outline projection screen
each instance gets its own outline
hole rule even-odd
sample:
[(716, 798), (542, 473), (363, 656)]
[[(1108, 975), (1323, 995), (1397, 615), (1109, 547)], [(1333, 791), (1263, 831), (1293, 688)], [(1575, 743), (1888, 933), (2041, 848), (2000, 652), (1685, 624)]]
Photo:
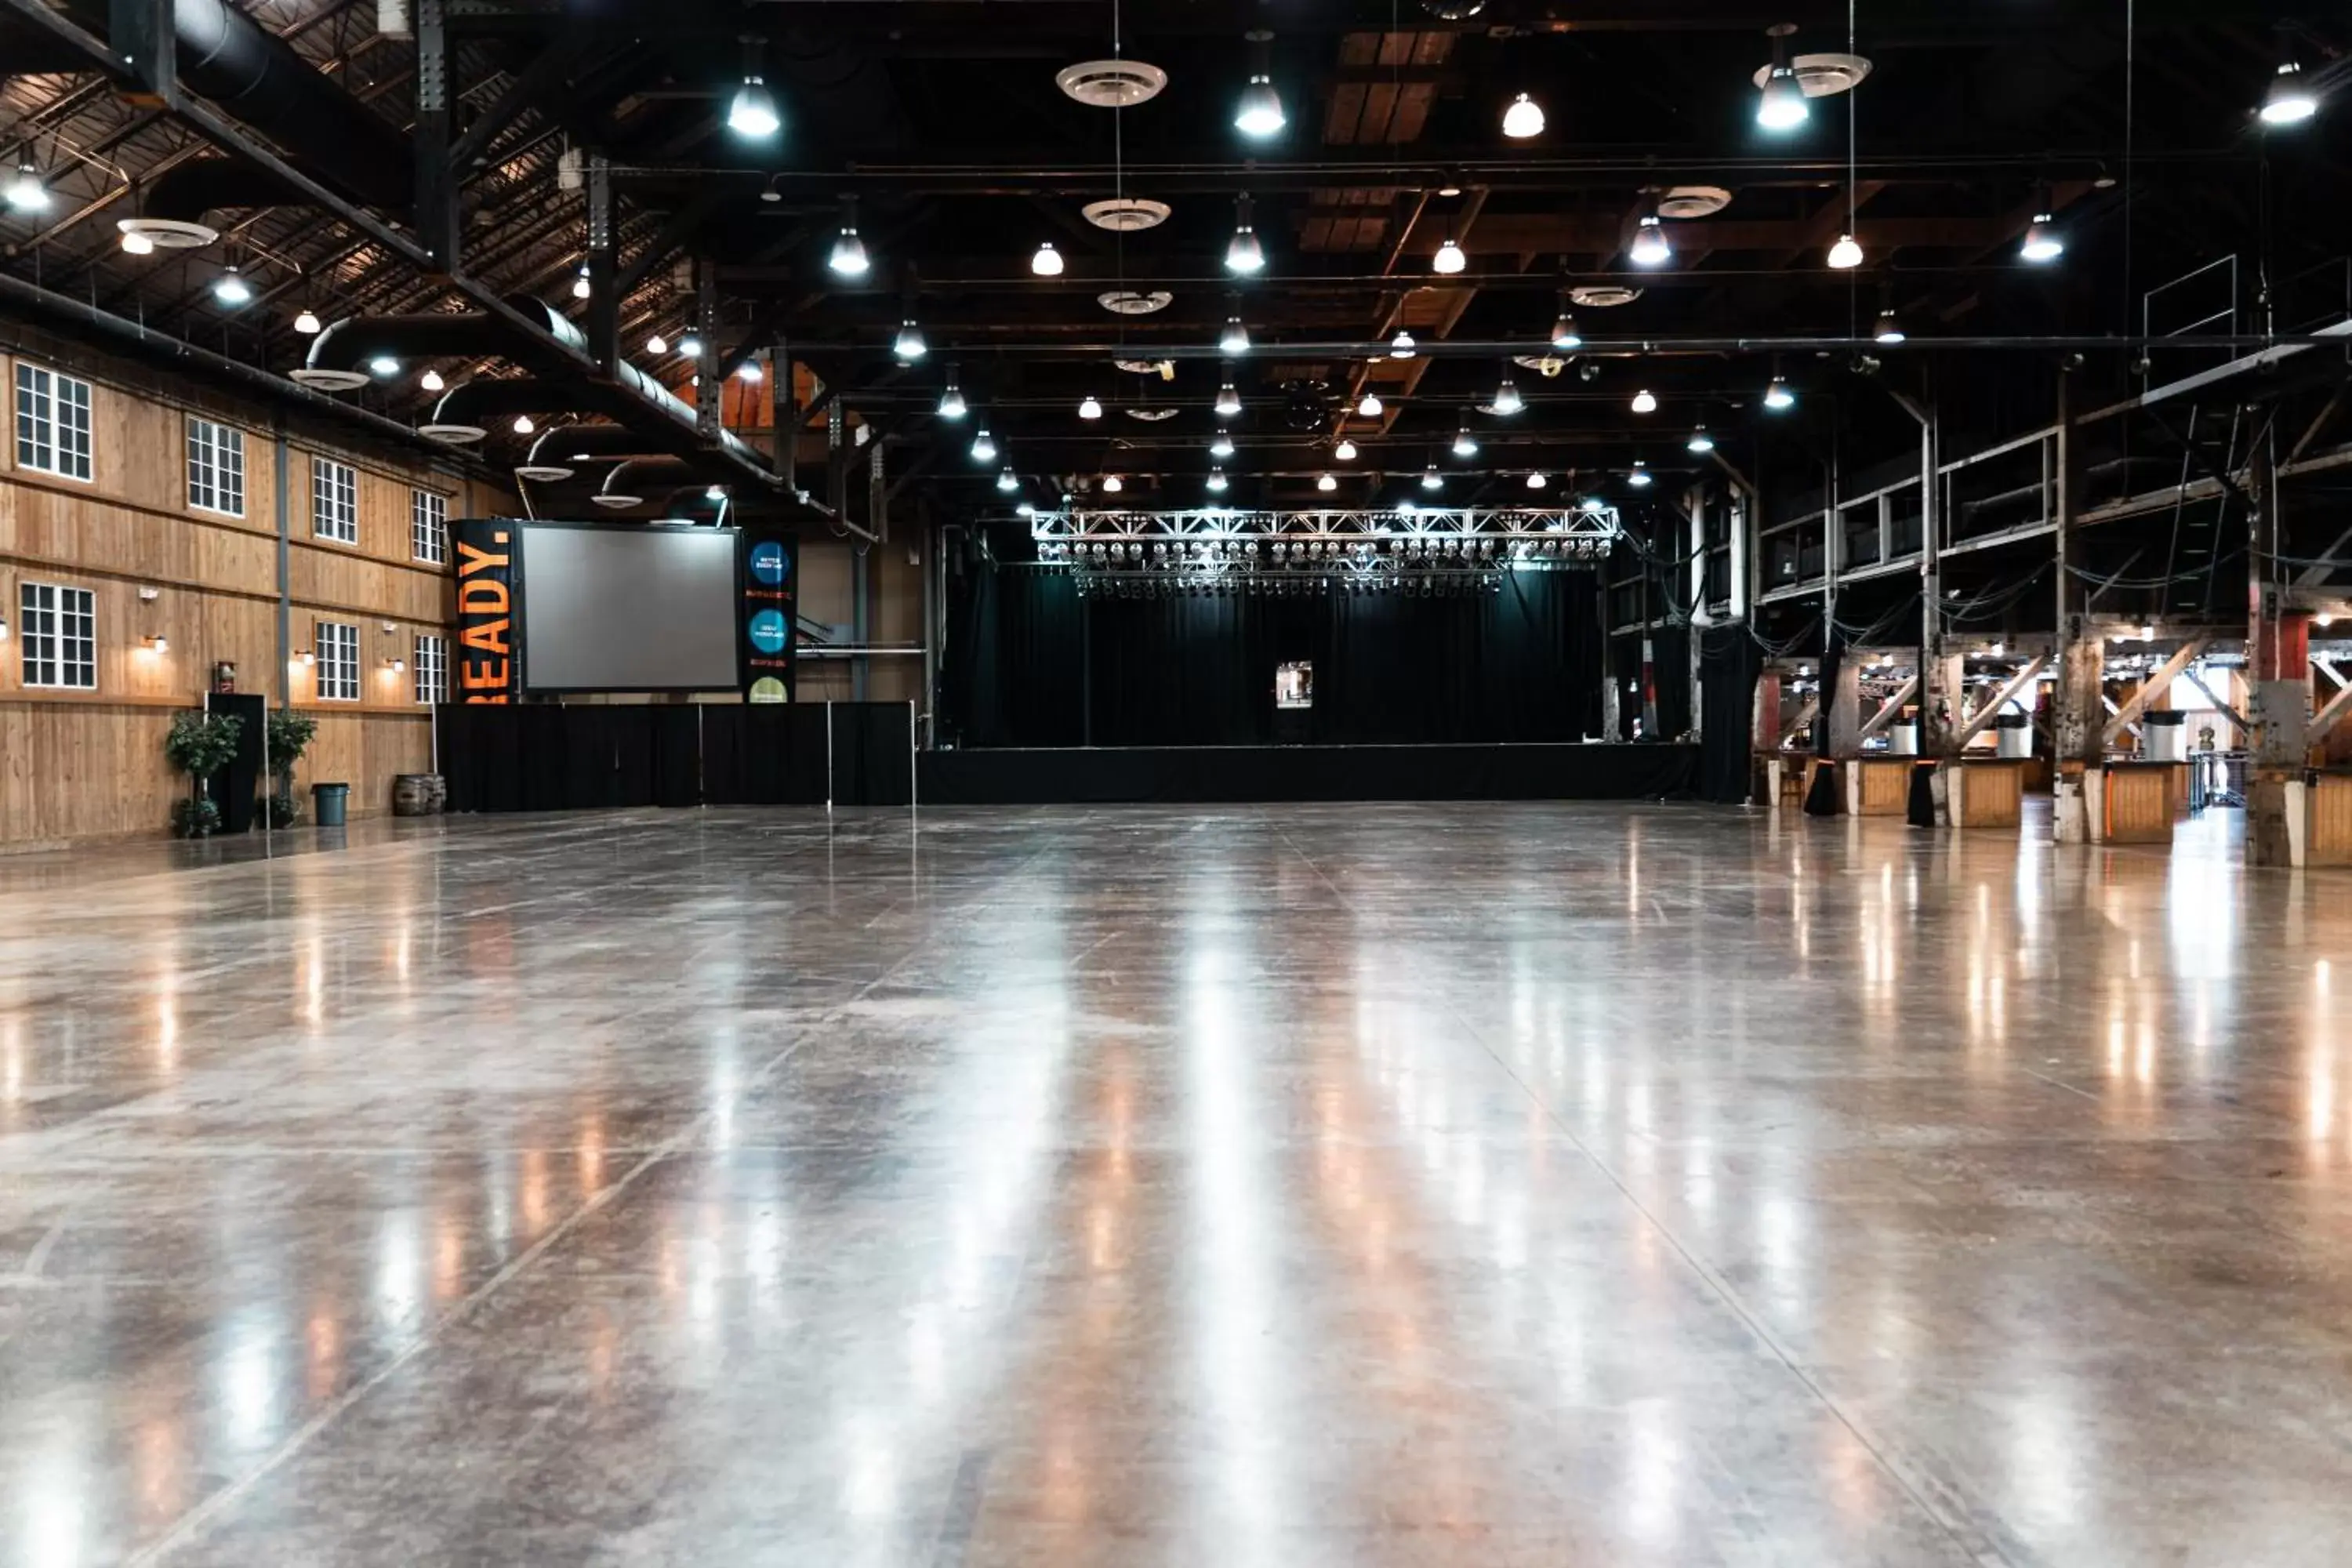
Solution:
[(522, 529), (522, 665), (527, 689), (539, 692), (724, 690), (739, 685), (737, 616), (740, 595), (737, 530), (700, 527), (528, 524)]

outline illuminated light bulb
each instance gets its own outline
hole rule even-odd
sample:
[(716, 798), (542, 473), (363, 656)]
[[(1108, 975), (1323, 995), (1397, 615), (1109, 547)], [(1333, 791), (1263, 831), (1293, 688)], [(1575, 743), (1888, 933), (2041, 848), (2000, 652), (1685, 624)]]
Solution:
[(511, 427), (514, 434), (520, 435), (529, 435), (534, 432), (535, 423), (528, 414), (515, 416)]
[(1358, 447), (1352, 440), (1343, 437), (1333, 450), (1336, 460), (1344, 462), (1355, 460), (1359, 454)]
[(997, 447), (989, 431), (982, 427), (977, 433), (971, 448), (971, 455), (975, 461), (983, 462), (993, 460), (997, 454)]
[(1466, 255), (1450, 234), (1443, 240), (1433, 260), (1433, 269), (1439, 274), (1452, 275), (1463, 272), (1466, 267)]
[(1059, 277), (1064, 272), (1064, 260), (1051, 241), (1043, 241), (1033, 256), (1031, 265), (1033, 274), (1043, 277)]
[(1685, 444), (1686, 450), (1695, 454), (1705, 454), (1715, 450), (1716, 442), (1704, 426), (1700, 425), (1695, 428)]
[(649, 355), (661, 356), (667, 355), (669, 351), (669, 345), (664, 335), (657, 331), (649, 336), (646, 342), (645, 350)]
[(1224, 265), (1227, 270), (1238, 275), (1253, 275), (1263, 269), (1265, 261), (1263, 247), (1252, 226), (1245, 218), (1238, 223), (1225, 253)]
[(1077, 408), (1077, 415), (1083, 420), (1098, 420), (1103, 417), (1103, 406), (1096, 396), (1090, 394), (1083, 398)]
[(1776, 412), (1783, 412), (1794, 405), (1796, 399), (1784, 376), (1776, 374), (1771, 379), (1764, 395), (1763, 403), (1766, 409)]
[(1556, 320), (1551, 332), (1550, 346), (1556, 351), (1564, 353), (1575, 351), (1582, 346), (1583, 341), (1571, 313), (1563, 310)]
[(1538, 490), (1546, 489), (1549, 483), (1548, 478), (1543, 472), (1530, 472), (1526, 479), (1526, 487), (1530, 489)]
[(1229, 318), (1217, 343), (1222, 353), (1237, 356), (1247, 353), (1251, 345), (1249, 335), (1240, 318), (1236, 315)]
[(894, 341), (893, 351), (895, 356), (903, 363), (912, 363), (924, 357), (928, 352), (928, 343), (919, 325), (911, 318), (903, 320)]
[(733, 96), (727, 122), (730, 131), (747, 139), (762, 140), (774, 136), (781, 128), (781, 118), (774, 97), (757, 73), (747, 76)]
[(155, 248), (153, 240), (144, 233), (130, 230), (123, 230), (120, 242), (121, 249), (126, 254), (135, 256), (145, 256), (152, 253)]
[(1231, 417), (1239, 414), (1243, 406), (1235, 386), (1230, 380), (1222, 384), (1213, 405), (1214, 413), (1221, 417)]
[(2291, 60), (2279, 67), (2266, 90), (2258, 117), (2267, 125), (2285, 125), (2298, 123), (2310, 119), (2316, 112), (2317, 101), (2303, 74), (2299, 63)]
[(1637, 415), (1648, 415), (1655, 412), (1659, 405), (1656, 396), (1647, 389), (1638, 390), (1631, 403), (1632, 412)]
[(1863, 249), (1851, 233), (1843, 234), (1830, 249), (1826, 258), (1827, 266), (1833, 269), (1846, 270), (1860, 267), (1864, 259)]
[(836, 275), (851, 278), (862, 277), (869, 270), (870, 260), (856, 225), (844, 225), (839, 231), (829, 254), (827, 266)]
[(298, 313), (292, 324), (294, 331), (302, 335), (314, 335), (322, 331), (322, 323), (314, 311), (306, 306)]
[(428, 369), (420, 376), (418, 384), (420, 389), (431, 393), (437, 393), (443, 390), (446, 384), (443, 377), (436, 370)]
[(378, 354), (370, 359), (368, 367), (372, 374), (381, 378), (387, 378), (398, 374), (401, 367), (399, 360), (389, 354)]
[(1117, 494), (1123, 490), (1123, 481), (1119, 475), (1110, 474), (1104, 478), (1101, 488), (1105, 493)]
[(589, 268), (587, 265), (583, 263), (579, 269), (571, 290), (573, 298), (585, 300), (591, 297), (592, 289)]
[(1465, 421), (1458, 429), (1451, 448), (1454, 456), (1465, 458), (1475, 455), (1480, 448)]
[(1775, 60), (1761, 90), (1756, 122), (1768, 131), (1785, 132), (1804, 124), (1810, 119), (1810, 109), (1793, 68), (1784, 61)]
[(1223, 493), (1228, 489), (1228, 482), (1222, 468), (1214, 468), (1206, 481), (1206, 487), (1211, 492)]
[(1628, 477), (1628, 483), (1635, 489), (1647, 489), (1653, 482), (1653, 478), (1643, 460), (1636, 459)]
[(1266, 73), (1253, 73), (1239, 101), (1234, 123), (1235, 128), (1247, 136), (1262, 140), (1276, 134), (1286, 126), (1286, 117), (1277, 93)]
[(1443, 479), (1433, 464), (1426, 467), (1420, 481), (1421, 488), (1426, 490), (1436, 490), (1442, 488)]
[(1236, 449), (1234, 441), (1229, 433), (1220, 430), (1213, 439), (1209, 449), (1213, 458), (1222, 459), (1233, 457)]
[(716, 502), (725, 499), (726, 491), (723, 486), (714, 483), (706, 488), (705, 500)]
[(1546, 119), (1544, 112), (1528, 93), (1520, 92), (1508, 106), (1502, 118), (1501, 127), (1504, 136), (1517, 140), (1525, 140), (1540, 134), (1545, 130)]
[(1328, 471), (1319, 474), (1315, 486), (1318, 491), (1327, 493), (1334, 491), (1339, 488), (1336, 479)]
[(1510, 375), (1507, 372), (1492, 401), (1491, 407), (1496, 415), (1506, 416), (1515, 416), (1524, 408), (1524, 401)]
[(1008, 467), (1002, 469), (996, 482), (998, 491), (1010, 493), (1018, 488), (1018, 481), (1013, 470)]
[(50, 195), (33, 163), (24, 163), (18, 165), (15, 177), (6, 188), (5, 199), (9, 209), (23, 213), (45, 212), (52, 203)]
[(746, 383), (754, 384), (760, 383), (763, 378), (763, 372), (758, 362), (747, 360), (737, 368), (736, 374), (739, 379)]
[(968, 406), (955, 377), (950, 375), (937, 407), (938, 417), (950, 420), (959, 420), (966, 416)]
[(1874, 342), (1885, 345), (1899, 344), (1906, 340), (1906, 334), (1894, 310), (1890, 308), (1882, 310), (1878, 315), (1874, 333)]
[(213, 283), (212, 292), (217, 302), (229, 309), (239, 309), (253, 300), (252, 289), (233, 263)]
[(1645, 267), (1663, 266), (1672, 258), (1672, 246), (1665, 234), (1659, 215), (1653, 212), (1644, 214), (1638, 219), (1636, 235), (1629, 249), (1629, 257), (1635, 264)]
[(1363, 395), (1356, 406), (1356, 413), (1362, 417), (1374, 418), (1381, 416), (1384, 410), (1383, 403), (1375, 394), (1368, 390)]
[(1034, 517), (1036, 511), (1034, 504), (1024, 500), (1015, 507), (1016, 514), (1024, 518)]
[(1407, 331), (1400, 330), (1392, 339), (1390, 347), (1390, 354), (1391, 358), (1407, 359), (1413, 357), (1416, 347), (1415, 341)]
[(2052, 215), (2046, 212), (2036, 215), (2024, 235), (2018, 254), (2024, 262), (2039, 265), (2053, 261), (2063, 254), (2066, 246), (2053, 226)]

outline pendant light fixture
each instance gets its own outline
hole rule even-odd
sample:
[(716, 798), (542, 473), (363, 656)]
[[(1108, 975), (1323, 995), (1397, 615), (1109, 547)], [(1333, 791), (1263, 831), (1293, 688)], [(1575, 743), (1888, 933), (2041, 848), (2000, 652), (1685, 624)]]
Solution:
[(1234, 417), (1241, 412), (1242, 405), (1236, 387), (1230, 379), (1222, 384), (1213, 405), (1214, 413), (1221, 417)]
[(781, 126), (781, 117), (774, 96), (756, 71), (746, 75), (731, 100), (727, 122), (730, 131), (746, 140), (761, 141), (775, 137)]
[(1569, 353), (1582, 348), (1583, 341), (1572, 313), (1563, 306), (1557, 317), (1550, 333), (1550, 345), (1555, 352)]
[(512, 420), (511, 428), (515, 435), (525, 436), (532, 434), (536, 428), (535, 423), (528, 414), (520, 414)]
[(2295, 124), (2309, 120), (2316, 113), (2317, 100), (2297, 60), (2291, 58), (2279, 66), (2267, 89), (2259, 113), (2260, 120), (2266, 125), (2278, 126)]
[(1036, 509), (1034, 504), (1024, 500), (1015, 507), (1016, 515), (1024, 519), (1034, 517)]
[(1524, 408), (1524, 402), (1507, 366), (1491, 405), (1494, 413), (1506, 417), (1517, 415)]
[(28, 214), (45, 212), (51, 204), (51, 196), (36, 166), (29, 161), (18, 164), (14, 177), (6, 188), (5, 198), (6, 205), (13, 211)]
[(1018, 489), (1018, 481), (1013, 470), (1008, 466), (1001, 469), (995, 487), (1001, 492), (1009, 493)]
[(1251, 345), (1249, 335), (1238, 313), (1230, 315), (1218, 342), (1220, 353), (1235, 357), (1247, 353)]
[(910, 317), (903, 320), (895, 339), (893, 348), (894, 355), (902, 363), (910, 363), (924, 357), (928, 352), (928, 342), (917, 321)]
[(1083, 420), (1095, 421), (1103, 418), (1103, 405), (1094, 395), (1088, 394), (1082, 398), (1077, 410), (1078, 417)]
[(1443, 478), (1433, 463), (1426, 466), (1420, 481), (1421, 488), (1425, 490), (1433, 491), (1440, 489), (1444, 482)]
[(437, 371), (429, 368), (420, 375), (418, 382), (419, 388), (429, 393), (440, 393), (446, 385), (444, 379)]
[(1772, 58), (1761, 92), (1756, 117), (1758, 125), (1769, 132), (1786, 132), (1804, 124), (1810, 117), (1810, 109), (1793, 68), (1788, 63), (1786, 40), (1796, 30), (1793, 24), (1780, 23), (1767, 30), (1772, 40)]
[(1384, 413), (1384, 405), (1376, 394), (1368, 389), (1362, 395), (1356, 406), (1356, 414), (1366, 418), (1378, 418)]
[(298, 313), (292, 323), (293, 331), (303, 335), (315, 335), (322, 331), (322, 323), (312, 309), (306, 304)]
[(1105, 476), (1102, 481), (1101, 488), (1106, 494), (1119, 494), (1123, 489), (1123, 480), (1119, 475), (1113, 473)]
[(1864, 259), (1864, 250), (1849, 231), (1843, 234), (1828, 251), (1826, 260), (1828, 267), (1833, 269), (1848, 270), (1859, 268)]
[(2055, 228), (2052, 213), (2045, 210), (2037, 213), (2023, 236), (2018, 254), (2021, 260), (2032, 265), (2045, 265), (2059, 258), (2065, 250), (2064, 241)]
[(1695, 428), (1685, 443), (1685, 448), (1689, 453), (1703, 455), (1715, 451), (1716, 442), (1702, 423)]
[(578, 269), (571, 291), (573, 299), (584, 300), (591, 298), (593, 290), (589, 267), (584, 261)]
[(645, 351), (647, 354), (655, 356), (666, 356), (669, 351), (669, 344), (662, 333), (656, 331), (647, 338), (645, 344)]
[(1653, 477), (1646, 468), (1645, 461), (1636, 458), (1628, 476), (1628, 483), (1635, 489), (1648, 489), (1653, 482)]
[(1343, 462), (1352, 461), (1359, 456), (1359, 450), (1353, 440), (1343, 437), (1334, 448), (1334, 456), (1337, 460)]
[(1540, 490), (1548, 488), (1549, 481), (1547, 475), (1539, 470), (1528, 474), (1525, 483), (1527, 488), (1532, 490)]
[(1316, 483), (1316, 488), (1319, 492), (1328, 493), (1338, 489), (1338, 483), (1334, 476), (1326, 471), (1319, 474)]
[(837, 276), (853, 279), (864, 277), (869, 271), (870, 260), (856, 224), (856, 197), (845, 198), (842, 223), (828, 257), (828, 268)]
[(1528, 92), (1519, 92), (1507, 108), (1502, 117), (1501, 129), (1505, 137), (1516, 140), (1527, 140), (1541, 134), (1547, 122), (1544, 111)]
[(971, 456), (974, 461), (983, 463), (994, 460), (998, 454), (998, 449), (990, 432), (984, 427), (978, 431), (971, 447)]
[(1263, 248), (1251, 223), (1251, 198), (1245, 193), (1236, 199), (1236, 227), (1225, 253), (1224, 265), (1228, 271), (1239, 276), (1252, 276), (1264, 269), (1265, 258)]
[(960, 420), (966, 416), (968, 406), (960, 387), (956, 370), (950, 365), (947, 374), (945, 385), (936, 410), (938, 417), (950, 421)]
[(759, 384), (763, 378), (763, 369), (757, 361), (747, 359), (736, 368), (737, 378), (748, 384)]
[(371, 374), (380, 378), (388, 378), (398, 374), (401, 367), (397, 358), (388, 353), (379, 353), (371, 358), (368, 368)]
[(1031, 261), (1031, 271), (1038, 277), (1058, 277), (1064, 272), (1064, 259), (1050, 240), (1041, 242)]
[(1252, 71), (1237, 106), (1233, 123), (1237, 131), (1253, 139), (1264, 140), (1278, 134), (1286, 126), (1286, 115), (1271, 79), (1269, 54), (1273, 35), (1267, 30), (1254, 29), (1244, 36), (1252, 47)]
[(1235, 452), (1235, 444), (1230, 433), (1221, 429), (1214, 436), (1209, 448), (1212, 457), (1221, 460), (1232, 458)]
[(1458, 428), (1451, 447), (1454, 456), (1465, 458), (1475, 456), (1479, 449), (1465, 416)]
[(145, 256), (152, 253), (156, 247), (153, 239), (146, 234), (136, 229), (121, 229), (121, 233), (120, 247), (123, 253), (133, 256)]
[(1879, 311), (1873, 337), (1877, 343), (1889, 346), (1904, 342), (1907, 336), (1893, 309), (1889, 307)]
[(1438, 274), (1453, 275), (1462, 273), (1466, 268), (1466, 255), (1453, 236), (1449, 234), (1443, 240), (1433, 259), (1433, 270)]
[(1661, 267), (1672, 259), (1672, 246), (1664, 231), (1654, 191), (1645, 195), (1645, 207), (1638, 218), (1635, 235), (1628, 249), (1629, 258), (1637, 265), (1647, 268)]
[(240, 309), (252, 301), (253, 290), (235, 263), (229, 263), (212, 286), (212, 293), (217, 302), (227, 309)]
[(1766, 410), (1777, 413), (1784, 412), (1795, 405), (1796, 398), (1784, 375), (1776, 373), (1770, 379), (1762, 400)]
[(1415, 341), (1408, 331), (1400, 330), (1391, 340), (1389, 352), (1391, 358), (1407, 359), (1413, 357), (1417, 347)]
[(1632, 412), (1637, 415), (1647, 415), (1654, 413), (1658, 406), (1658, 398), (1649, 390), (1644, 388), (1637, 391), (1631, 402)]
[(1228, 481), (1222, 468), (1213, 468), (1206, 481), (1207, 489), (1214, 493), (1223, 493), (1228, 488)]
[(702, 343), (698, 333), (690, 331), (681, 336), (676, 348), (680, 356), (691, 360), (698, 360), (702, 353)]

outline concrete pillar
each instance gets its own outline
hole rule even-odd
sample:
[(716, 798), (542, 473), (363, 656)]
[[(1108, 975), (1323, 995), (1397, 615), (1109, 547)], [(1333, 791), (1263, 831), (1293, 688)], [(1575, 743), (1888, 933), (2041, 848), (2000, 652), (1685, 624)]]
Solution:
[(2103, 836), (2102, 762), (2104, 636), (2088, 619), (2086, 590), (2074, 574), (2075, 550), (2074, 537), (2083, 489), (2081, 448), (2072, 426), (2072, 378), (2062, 373), (2059, 384), (2054, 484), (2056, 596), (2056, 687), (2053, 700), (2054, 838), (2059, 842), (2097, 842)]
[(2248, 667), (2251, 766), (2248, 795), (2250, 860), (2261, 865), (2292, 865), (2295, 827), (2288, 818), (2300, 810), (2302, 792), (2294, 787), (2305, 763), (2310, 707), (2309, 616), (2285, 607), (2284, 580), (2275, 561), (2281, 542), (2281, 500), (2273, 443), (2267, 436), (2258, 440), (2249, 461), (2248, 486), (2255, 504), (2250, 522)]

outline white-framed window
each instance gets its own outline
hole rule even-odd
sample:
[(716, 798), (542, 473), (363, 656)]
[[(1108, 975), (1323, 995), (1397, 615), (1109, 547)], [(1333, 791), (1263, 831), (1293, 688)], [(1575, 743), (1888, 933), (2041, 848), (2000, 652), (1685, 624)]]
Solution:
[(359, 662), (359, 630), (355, 624), (321, 621), (315, 623), (315, 668), (317, 697), (320, 700), (357, 701), (361, 694)]
[(342, 545), (358, 543), (357, 512), (357, 475), (354, 467), (323, 457), (313, 457), (311, 464), (314, 535)]
[(193, 416), (187, 419), (187, 489), (190, 506), (242, 518), (245, 508), (245, 444), (242, 431)]
[(94, 594), (87, 589), (26, 581), (20, 584), (19, 626), (22, 652), (22, 679), (25, 686), (90, 690), (96, 689)]
[(419, 634), (415, 637), (412, 669), (415, 700), (423, 705), (446, 701), (448, 694), (447, 664), (447, 645), (446, 637), (438, 635)]
[(437, 492), (415, 488), (412, 492), (412, 557), (415, 561), (438, 564), (446, 563), (448, 558), (447, 503), (446, 497)]
[(91, 384), (19, 360), (16, 376), (16, 462), (21, 468), (85, 481), (91, 479)]

